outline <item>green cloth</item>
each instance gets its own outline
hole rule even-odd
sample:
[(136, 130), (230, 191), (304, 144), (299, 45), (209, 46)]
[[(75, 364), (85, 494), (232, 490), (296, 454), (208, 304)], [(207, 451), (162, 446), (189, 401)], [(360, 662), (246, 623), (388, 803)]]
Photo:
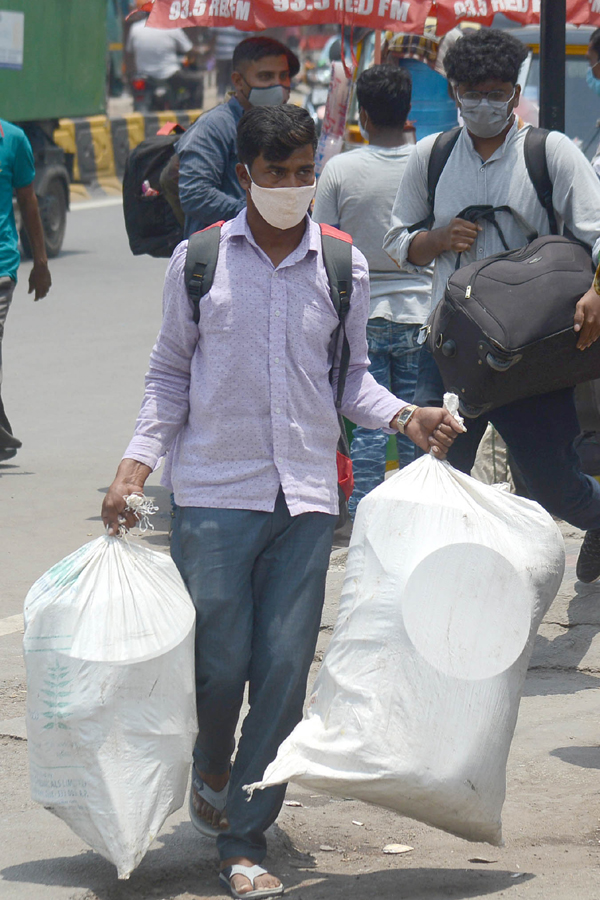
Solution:
[(0, 118), (0, 277), (9, 277), (16, 281), (20, 257), (18, 246), (18, 237), (13, 208), (13, 191), (31, 184), (35, 176), (34, 160), (30, 143), (23, 130)]

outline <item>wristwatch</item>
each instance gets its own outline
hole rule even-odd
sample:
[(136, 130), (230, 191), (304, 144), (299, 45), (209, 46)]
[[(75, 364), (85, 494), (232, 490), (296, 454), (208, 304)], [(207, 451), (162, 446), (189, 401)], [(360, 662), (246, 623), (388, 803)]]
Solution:
[(404, 434), (406, 427), (419, 407), (413, 404), (411, 404), (406, 406), (394, 417), (390, 423), (391, 427), (395, 427), (400, 434)]

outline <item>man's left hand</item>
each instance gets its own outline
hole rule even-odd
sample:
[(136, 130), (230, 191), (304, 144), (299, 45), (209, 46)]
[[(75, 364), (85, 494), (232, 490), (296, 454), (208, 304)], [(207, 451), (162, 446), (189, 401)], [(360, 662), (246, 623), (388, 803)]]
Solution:
[(574, 319), (574, 331), (580, 335), (576, 346), (580, 350), (584, 350), (590, 347), (600, 336), (600, 295), (598, 295), (592, 286), (577, 303)]
[(35, 263), (29, 275), (29, 287), (28, 294), (32, 294), (35, 292), (34, 300), (40, 300), (46, 296), (52, 285), (52, 279), (50, 276), (50, 270), (47, 263)]
[(52, 282), (50, 272), (47, 263), (35, 263), (31, 271), (29, 278), (29, 294), (34, 293), (34, 300), (36, 301), (46, 296), (50, 289)]
[(459, 424), (447, 410), (435, 407), (423, 407), (416, 410), (405, 428), (405, 434), (418, 446), (425, 451), (432, 450), (437, 459), (445, 459), (449, 449), (458, 435), (466, 431), (463, 425)]

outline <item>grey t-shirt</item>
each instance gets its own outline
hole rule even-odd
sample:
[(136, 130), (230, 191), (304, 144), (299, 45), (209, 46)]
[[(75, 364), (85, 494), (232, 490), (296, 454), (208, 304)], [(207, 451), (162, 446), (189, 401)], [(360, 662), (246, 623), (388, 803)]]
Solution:
[(313, 214), (314, 221), (336, 226), (351, 235), (355, 244), (365, 256), (369, 264), (371, 295), (370, 318), (382, 318), (402, 324), (423, 324), (429, 315), (431, 298), (431, 270), (426, 270), (416, 273), (402, 271), (382, 248), (384, 238), (391, 224), (391, 214), (397, 189), (402, 179), (406, 165), (414, 149), (414, 144), (390, 148), (367, 145), (332, 158), (327, 164), (319, 178)]

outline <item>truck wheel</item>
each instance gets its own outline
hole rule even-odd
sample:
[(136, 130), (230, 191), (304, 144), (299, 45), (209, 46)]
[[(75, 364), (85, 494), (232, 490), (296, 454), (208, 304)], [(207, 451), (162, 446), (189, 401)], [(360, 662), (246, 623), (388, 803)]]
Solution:
[(63, 243), (66, 228), (67, 202), (64, 185), (59, 179), (55, 178), (49, 184), (44, 195), (40, 200), (40, 211), (44, 232), (47, 255), (51, 258), (56, 257), (59, 253)]
[[(48, 185), (43, 196), (38, 197), (41, 218), (44, 232), (46, 251), (49, 258), (53, 258), (58, 255), (62, 246), (66, 227), (67, 204), (64, 186), (61, 180), (54, 178)], [(32, 258), (32, 249), (26, 232), (23, 227), (20, 234), (23, 253), (26, 258)]]

